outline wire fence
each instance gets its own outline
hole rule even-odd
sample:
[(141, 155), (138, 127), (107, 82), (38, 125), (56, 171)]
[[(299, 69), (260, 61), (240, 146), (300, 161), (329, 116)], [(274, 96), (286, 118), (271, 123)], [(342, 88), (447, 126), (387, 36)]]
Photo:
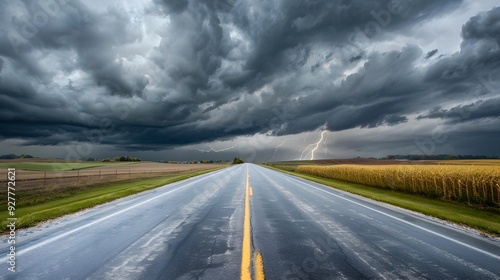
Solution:
[[(114, 169), (92, 170), (50, 171), (32, 171), (16, 170), (16, 191), (25, 191), (38, 190), (42, 191), (53, 190), (57, 191), (65, 189), (78, 189), (97, 186), (109, 183), (138, 179), (158, 177), (172, 175), (179, 175), (196, 171), (219, 167), (214, 165), (210, 167), (204, 166), (183, 167), (166, 169)], [(6, 184), (7, 175), (1, 177), (0, 184)], [(3, 188), (0, 192), (3, 195)]]
[[(143, 178), (162, 176), (172, 174), (180, 174), (198, 170), (207, 169), (205, 168), (179, 168), (175, 169), (155, 170), (146, 170), (130, 169), (126, 170), (122, 169), (106, 170), (81, 170), (63, 171), (59, 172), (55, 171), (30, 171), (16, 170), (16, 180), (19, 182), (25, 182), (32, 181), (45, 182), (54, 180), (73, 179), (77, 181), (86, 180), (100, 181), (114, 178), (117, 179), (122, 178), (126, 179), (127, 177), (134, 178), (138, 178), (145, 177)], [(6, 178), (1, 178), (0, 182), (6, 181)]]

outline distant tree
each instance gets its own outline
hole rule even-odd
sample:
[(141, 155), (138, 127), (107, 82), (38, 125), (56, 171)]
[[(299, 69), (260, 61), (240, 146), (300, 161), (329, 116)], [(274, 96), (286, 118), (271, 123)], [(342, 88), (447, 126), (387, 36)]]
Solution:
[(27, 154), (23, 154), (19, 157), (22, 158), (35, 158), (32, 156)]
[(233, 164), (241, 164), (245, 162), (239, 158), (234, 158), (232, 165)]
[(106, 162), (114, 161), (119, 162), (138, 162), (143, 161), (140, 158), (127, 156), (116, 156), (112, 159), (108, 158), (106, 158), (101, 161)]
[(14, 154), (7, 154), (5, 155), (0, 156), (0, 159), (16, 159), (20, 157)]

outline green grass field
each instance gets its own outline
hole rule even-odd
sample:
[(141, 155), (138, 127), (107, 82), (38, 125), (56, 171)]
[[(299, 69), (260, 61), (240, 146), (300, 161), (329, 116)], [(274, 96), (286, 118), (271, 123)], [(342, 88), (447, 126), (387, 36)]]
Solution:
[[(48, 201), (35, 205), (19, 207), (15, 211), (17, 219), (17, 228), (25, 228), (33, 226), (41, 222), (75, 212), (137, 193), (156, 188), (161, 186), (216, 170), (221, 168), (206, 169), (208, 170), (195, 171), (188, 173), (145, 179), (140, 179), (131, 181), (114, 183), (95, 187), (71, 193), (71, 196), (66, 196), (62, 198), (53, 197), (49, 197)], [(1, 211), (0, 214), (2, 233), (6, 233), (6, 229), (8, 215), (8, 211)]]
[(473, 228), (490, 235), (500, 236), (500, 210), (496, 209), (472, 207), (461, 203), (437, 200), (417, 195), (400, 192), (357, 184), (319, 177), (285, 170), (270, 166), (264, 165), (266, 167), (306, 179), (315, 182), (348, 192), (366, 197), (378, 201), (383, 202), (445, 220)]
[(133, 164), (138, 162), (52, 162), (11, 162), (13, 163), (1, 162), (0, 167), (5, 169), (9, 168), (13, 168), (30, 171), (65, 171), (81, 169), (93, 167), (105, 166), (112, 165), (116, 165)]

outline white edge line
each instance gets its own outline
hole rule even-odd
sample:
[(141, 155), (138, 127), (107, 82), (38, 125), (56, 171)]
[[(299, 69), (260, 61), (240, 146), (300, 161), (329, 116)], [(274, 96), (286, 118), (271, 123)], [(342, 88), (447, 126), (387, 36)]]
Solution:
[(457, 240), (436, 232), (418, 225), (412, 223), (389, 214), (373, 208), (360, 203), (338, 195), (321, 189), (316, 186), (310, 184), (296, 179), (290, 176), (292, 175), (287, 176), (279, 172), (275, 171), (278, 174), (283, 177), (300, 183), (314, 188), (325, 193), (332, 195), (357, 205), (378, 213), (396, 220), (403, 223), (407, 224), (422, 230), (450, 241), (468, 248), (500, 260), (500, 256), (491, 253)]
[[(157, 199), (166, 195), (184, 188), (193, 184), (211, 177), (220, 173), (225, 170), (220, 170), (220, 171), (199, 179), (189, 182), (183, 186), (173, 190), (168, 191), (162, 194), (129, 207), (121, 210), (110, 215), (106, 216), (94, 221), (74, 229), (69, 231), (53, 237), (41, 242), (24, 249), (23, 249), (15, 253), (20, 255), (39, 248), (46, 245), (54, 242), (62, 238), (84, 229), (118, 215)], [(4, 257), (0, 259), (0, 263), (8, 260), (8, 257)], [(168, 184), (163, 186), (170, 185)]]

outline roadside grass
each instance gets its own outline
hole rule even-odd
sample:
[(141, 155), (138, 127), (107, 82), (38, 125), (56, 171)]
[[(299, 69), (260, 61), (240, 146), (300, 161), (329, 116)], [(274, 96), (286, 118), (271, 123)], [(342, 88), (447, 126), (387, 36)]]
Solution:
[(25, 170), (30, 171), (65, 171), (96, 167), (113, 165), (134, 164), (138, 162), (113, 162), (109, 163), (105, 162), (11, 162), (13, 163), (4, 162), (0, 163), (0, 168), (6, 169), (9, 168), (13, 168)]
[[(18, 229), (32, 227), (43, 221), (59, 217), (101, 204), (162, 186), (217, 170), (223, 167), (215, 168), (176, 175), (171, 175), (146, 179), (140, 179), (124, 182), (114, 183), (74, 192), (71, 196), (58, 199), (53, 199), (50, 201), (35, 205), (17, 208), (15, 212), (17, 219), (16, 225)], [(6, 233), (8, 229), (6, 227), (8, 223), (7, 220), (9, 216), (7, 211), (1, 211), (0, 216), (2, 233)]]
[(479, 208), (456, 202), (452, 202), (433, 199), (427, 197), (368, 186), (315, 176), (285, 170), (267, 165), (262, 165), (265, 167), (302, 178), (338, 189), (365, 197), (378, 201), (386, 203), (434, 217), (452, 222), (478, 230), (487, 235), (500, 236), (500, 210), (491, 208)]

